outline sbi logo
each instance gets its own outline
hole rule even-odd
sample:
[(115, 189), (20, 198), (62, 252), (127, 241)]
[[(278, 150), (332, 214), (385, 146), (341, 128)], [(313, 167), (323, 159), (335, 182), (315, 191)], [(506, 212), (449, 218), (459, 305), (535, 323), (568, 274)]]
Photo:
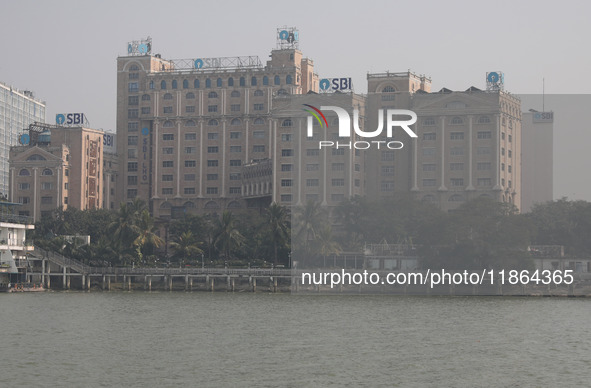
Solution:
[(352, 90), (352, 78), (325, 78), (319, 81), (319, 86), (320, 90), (324, 92), (333, 91), (337, 91)]
[(80, 125), (84, 124), (85, 120), (84, 114), (82, 113), (70, 113), (66, 114), (57, 114), (56, 117), (56, 124), (59, 125)]

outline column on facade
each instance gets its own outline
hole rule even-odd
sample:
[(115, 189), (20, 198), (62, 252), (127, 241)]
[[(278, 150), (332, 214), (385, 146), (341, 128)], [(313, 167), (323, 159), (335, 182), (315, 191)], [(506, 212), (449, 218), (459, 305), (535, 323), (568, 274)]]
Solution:
[(176, 151), (177, 155), (176, 180), (176, 184), (177, 188), (175, 197), (180, 199), (181, 195), (180, 191), (181, 173), (181, 120), (177, 119), (176, 121), (177, 127), (177, 149)]
[(199, 145), (198, 150), (199, 148), (199, 160), (200, 158), (199, 167), (199, 177), (197, 180), (199, 188), (198, 191), (198, 197), (201, 198), (204, 196), (202, 191), (204, 178), (203, 174), (204, 160), (204, 155), (205, 151), (204, 149), (203, 126), (203, 120), (199, 120), (200, 135)]
[(500, 183), (500, 174), (501, 154), (500, 145), (501, 123), (501, 119), (500, 114), (496, 115), (495, 138), (495, 153), (496, 175), (495, 180), (496, 178), (496, 183), (492, 190), (502, 190), (502, 187)]
[(159, 154), (159, 135), (158, 131), (159, 125), (159, 121), (155, 120), (153, 123), (153, 133), (152, 135), (155, 140), (154, 141), (155, 146), (153, 151), (154, 165), (154, 169), (153, 184), (154, 190), (153, 194), (154, 198), (159, 198), (158, 187), (158, 183), (160, 180), (158, 171), (159, 165), (158, 166), (159, 160), (158, 156)]

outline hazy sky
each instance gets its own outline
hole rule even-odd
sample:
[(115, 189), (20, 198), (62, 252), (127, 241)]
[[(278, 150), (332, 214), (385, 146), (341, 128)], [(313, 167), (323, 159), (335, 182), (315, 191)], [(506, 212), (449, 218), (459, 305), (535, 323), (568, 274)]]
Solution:
[[(38, 98), (47, 102), (47, 122), (54, 122), (56, 112), (85, 112), (92, 127), (115, 131), (116, 57), (126, 55), (127, 42), (152, 36), (154, 52), (168, 59), (249, 55), (258, 55), (264, 63), (276, 43), (276, 28), (284, 25), (298, 27), (300, 34), (300, 50), (313, 61), (320, 77), (353, 77), (356, 92), (365, 93), (367, 72), (398, 71), (409, 70), (432, 77), (434, 91), (444, 87), (454, 90), (464, 90), (473, 85), (484, 89), (486, 72), (499, 70), (505, 72), (505, 87), (512, 93), (541, 93), (543, 77), (547, 94), (591, 94), (591, 55), (589, 49), (591, 2), (585, 1), (364, 1), (186, 1), (60, 1), (0, 0), (2, 15), (0, 81), (22, 90), (32, 90)], [(590, 152), (573, 156), (568, 142), (560, 142), (555, 147), (555, 196), (591, 200), (591, 179), (578, 176), (571, 172), (591, 167)], [(570, 128), (579, 144), (591, 144), (591, 132), (586, 121), (577, 128)]]

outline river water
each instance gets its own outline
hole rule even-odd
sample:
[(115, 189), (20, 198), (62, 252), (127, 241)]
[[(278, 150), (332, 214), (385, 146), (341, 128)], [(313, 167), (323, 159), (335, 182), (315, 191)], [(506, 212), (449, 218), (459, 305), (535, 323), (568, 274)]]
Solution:
[(0, 386), (129, 387), (326, 387), (379, 387), (588, 387), (591, 383), (591, 299), (494, 297), (423, 297), (380, 295), (303, 295), (251, 293), (113, 292), (49, 292), (41, 294), (0, 294), (0, 326), (2, 330), (2, 348), (0, 352)]

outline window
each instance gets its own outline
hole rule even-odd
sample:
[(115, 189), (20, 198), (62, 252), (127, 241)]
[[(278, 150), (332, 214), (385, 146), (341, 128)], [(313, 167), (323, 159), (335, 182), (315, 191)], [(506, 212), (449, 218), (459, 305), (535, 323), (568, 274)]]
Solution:
[(50, 169), (45, 169), (43, 170), (41, 175), (45, 176), (49, 176), (53, 175), (53, 171)]
[(492, 132), (490, 131), (478, 131), (477, 134), (477, 139), (491, 139), (492, 137)]
[(194, 82), (194, 88), (196, 89), (200, 88), (200, 81), (197, 79), (195, 79)]
[(319, 164), (307, 164), (306, 167), (306, 171), (318, 171), (319, 169)]
[(230, 152), (233, 153), (240, 153), (241, 151), (241, 146), (230, 146)]
[(151, 108), (149, 107), (142, 107), (141, 110), (141, 114), (150, 114), (151, 110)]
[(360, 187), (360, 179), (355, 179), (354, 183), (355, 185), (355, 187)]
[(315, 187), (319, 186), (319, 179), (306, 179), (306, 186), (309, 187)]
[(292, 179), (282, 179), (281, 182), (281, 186), (284, 187), (289, 187), (293, 186), (293, 182)]
[(432, 187), (436, 186), (436, 179), (423, 179), (422, 182), (423, 186), (426, 187)]
[(196, 175), (194, 174), (184, 174), (184, 180), (187, 181), (195, 181), (196, 179)]
[(241, 174), (239, 173), (230, 173), (229, 175), (229, 179), (232, 180), (241, 180)]
[(163, 148), (162, 149), (162, 153), (165, 154), (173, 154), (173, 148), (171, 147), (165, 147)]
[(28, 183), (19, 183), (18, 185), (18, 189), (21, 190), (26, 190), (30, 189), (30, 184)]
[(433, 147), (428, 147), (430, 148), (423, 148), (422, 151), (422, 155), (425, 156), (432, 156), (436, 154), (435, 150), (437, 150)]
[(394, 167), (392, 166), (381, 166), (381, 175), (384, 176), (393, 176), (394, 174)]
[[(236, 90), (232, 91), (230, 96), (236, 98), (236, 97), (240, 97), (240, 92)], [(232, 85), (233, 83), (233, 81), (231, 77), (230, 80), (232, 80)], [(230, 84), (229, 86), (231, 86)]]
[(216, 86), (221, 88), (223, 86), (223, 82), (221, 78), (218, 78), (216, 81)]
[(235, 118), (231, 120), (230, 125), (234, 126), (238, 126), (242, 124), (241, 120), (237, 118)]
[(22, 204), (26, 204), (30, 203), (30, 197), (19, 197), (18, 200), (18, 202)]
[(291, 75), (287, 75), (286, 78), (286, 84), (292, 84), (292, 77)]
[(230, 187), (229, 190), (229, 194), (241, 194), (241, 187)]
[(240, 110), (241, 105), (239, 104), (231, 104), (230, 107), (230, 111), (233, 112), (239, 112)]
[(195, 111), (195, 106), (186, 106), (186, 112), (189, 113), (194, 113)]
[(204, 87), (208, 88), (211, 88), (211, 81), (210, 79), (206, 79), (206, 86)]
[(149, 89), (153, 90), (154, 89), (155, 89), (154, 81), (152, 79), (149, 83)]
[(512, 150), (508, 150), (508, 157), (511, 158), (512, 156)]
[(174, 134), (163, 134), (163, 141), (170, 141), (174, 140)]
[(208, 112), (210, 113), (214, 113), (218, 111), (218, 106), (216, 105), (209, 105), (208, 108)]
[(344, 171), (344, 168), (345, 164), (343, 163), (332, 163), (332, 171)]
[(218, 96), (217, 92), (213, 91), (212, 91), (208, 93), (208, 98), (218, 98)]
[(172, 83), (172, 89), (177, 89), (178, 85), (177, 80), (173, 80)]
[(274, 85), (280, 85), (280, 78), (277, 74), (274, 78)]
[(251, 86), (256, 86), (257, 84), (257, 78), (253, 76), (251, 79)]
[(241, 166), (241, 160), (230, 160), (230, 166), (233, 167), (237, 167)]
[(390, 192), (394, 191), (394, 182), (392, 181), (382, 181), (380, 187), (380, 191), (385, 192)]
[(189, 84), (188, 80), (184, 79), (186, 80), (183, 80), (183, 89), (187, 89), (189, 88)]
[(207, 148), (207, 152), (210, 153), (218, 153), (218, 147), (216, 146), (210, 146)]
[(171, 188), (163, 188), (162, 191), (162, 195), (173, 195), (173, 189)]
[(255, 97), (259, 97), (264, 95), (264, 92), (261, 90), (255, 90), (253, 94)]
[(455, 117), (450, 121), (451, 125), (459, 125), (463, 124), (463, 119), (460, 117)]
[(50, 182), (42, 182), (41, 187), (42, 185), (41, 189), (44, 190), (51, 190), (52, 188), (52, 183)]
[(141, 101), (149, 101), (151, 100), (151, 96), (148, 94), (143, 94), (141, 99), (143, 100)]
[(460, 186), (464, 186), (464, 179), (462, 178), (451, 178), (450, 181), (451, 186), (458, 187)]
[(239, 85), (242, 87), (246, 86), (245, 78), (244, 77), (240, 77), (239, 81)]
[(501, 163), (501, 171), (505, 171), (505, 163)]
[(185, 136), (185, 140), (196, 140), (196, 133), (186, 133)]
[(512, 181), (510, 180), (508, 180), (508, 188), (511, 188), (512, 186)]
[(217, 167), (219, 162), (217, 161), (219, 160), (208, 160), (207, 162), (207, 166), (210, 167)]
[(501, 148), (501, 155), (504, 156), (505, 154), (505, 148)]
[(504, 140), (505, 140), (505, 132), (502, 132), (501, 135), (501, 139)]
[(264, 76), (263, 79), (263, 85), (268, 85), (269, 83), (269, 81), (268, 76)]
[(490, 118), (487, 116), (481, 116), (480, 118), (479, 116), (478, 123), (481, 124), (486, 124), (491, 122)]
[(129, 96), (128, 99), (128, 105), (139, 105), (139, 96)]
[(219, 122), (217, 120), (213, 119), (212, 119), (210, 120), (209, 120), (207, 125), (210, 126), (215, 126), (219, 125)]
[(477, 155), (489, 155), (490, 153), (490, 147), (477, 147)]
[(306, 152), (306, 156), (319, 156), (319, 149), (307, 149)]
[(464, 132), (451, 132), (450, 135), (450, 139), (453, 140), (463, 140), (464, 138)]
[(196, 147), (185, 147), (185, 154), (192, 154), (196, 153), (197, 149)]
[(464, 155), (464, 148), (462, 147), (452, 147), (450, 150), (450, 155), (453, 156), (459, 156)]
[(424, 133), (423, 136), (423, 140), (431, 141), (432, 140), (436, 140), (436, 133), (432, 133), (434, 132), (430, 133)]
[(344, 179), (332, 179), (331, 182), (332, 186), (335, 187), (343, 187), (344, 185)]
[(131, 119), (137, 119), (139, 116), (139, 110), (137, 109), (128, 109), (128, 118)]
[(293, 149), (282, 149), (282, 153), (281, 156), (286, 157), (294, 156), (293, 155)]
[(161, 89), (164, 90), (166, 89), (166, 81), (162, 80), (161, 83)]
[(422, 167), (423, 171), (428, 172), (436, 171), (436, 164), (423, 164)]
[(207, 134), (208, 141), (209, 140), (217, 140), (219, 136), (219, 134), (217, 133), (213, 133), (211, 132)]
[(264, 104), (254, 104), (254, 110), (256, 111), (260, 111), (264, 110)]
[(492, 184), (491, 178), (477, 178), (477, 186), (491, 186)]
[(162, 167), (165, 168), (172, 168), (174, 165), (173, 161), (163, 161), (162, 163)]
[(258, 139), (264, 139), (265, 137), (265, 132), (263, 131), (254, 131), (253, 134), (253, 138)]
[[(228, 82), (228, 86), (232, 87), (233, 85), (234, 87), (234, 81), (232, 77), (230, 77), (227, 82)], [(239, 92), (238, 91), (238, 95), (234, 95), (234, 92), (232, 92), (232, 96), (230, 97), (236, 97), (240, 96)]]
[(129, 83), (128, 84), (128, 91), (133, 93), (134, 92), (138, 92), (139, 90), (139, 83), (137, 82), (131, 82)]
[(184, 163), (185, 167), (196, 167), (196, 161), (194, 160), (186, 160)]
[(256, 118), (254, 121), (254, 125), (264, 125), (264, 119), (260, 118)]
[(138, 177), (136, 176), (129, 176), (127, 177), (128, 183), (127, 181), (128, 185), (137, 185), (138, 183)]
[(166, 93), (165, 95), (164, 93), (163, 99), (166, 100), (172, 100), (173, 98), (172, 94), (168, 93)]
[(511, 173), (512, 171), (512, 167), (513, 166), (509, 165), (508, 165), (507, 169), (508, 167), (508, 172)]
[(345, 149), (343, 148), (337, 149), (333, 148), (331, 153), (333, 156), (344, 155), (345, 151)]
[(50, 196), (42, 196), (41, 199), (41, 204), (51, 204), (53, 202), (53, 198)]
[(381, 161), (394, 161), (394, 152), (392, 151), (382, 151), (381, 156)]
[(293, 165), (291, 164), (282, 164), (281, 167), (281, 171), (285, 172), (288, 171), (293, 171)]
[(188, 92), (186, 95), (186, 99), (195, 99), (195, 94), (192, 92)]
[(196, 192), (194, 187), (189, 187), (187, 188), (188, 187), (184, 188), (184, 194), (187, 195), (194, 195)]
[(133, 132), (137, 131), (139, 127), (139, 123), (137, 122), (128, 122), (128, 130), (129, 132)]
[(281, 140), (287, 142), (292, 140), (292, 134), (282, 134), (281, 136)]
[(451, 163), (450, 166), (450, 170), (453, 171), (463, 171), (464, 167), (464, 163)]
[(423, 121), (423, 125), (426, 126), (435, 126), (435, 119), (433, 118), (427, 118)]
[(512, 141), (512, 135), (508, 135), (508, 140), (510, 144)]
[(243, 133), (240, 132), (230, 132), (230, 139), (239, 139), (241, 138), (241, 134)]
[(286, 119), (282, 121), (281, 126), (284, 127), (291, 127), (292, 125), (292, 120), (290, 119)]
[(263, 145), (254, 145), (253, 148), (253, 152), (265, 152), (265, 146)]
[(173, 113), (173, 109), (172, 106), (167, 106), (163, 107), (163, 113), (166, 114), (171, 114)]
[(477, 165), (477, 170), (480, 171), (486, 171), (491, 170), (491, 163), (489, 162), (478, 162)]
[(137, 172), (138, 170), (138, 162), (128, 162), (128, 166), (127, 171), (130, 172)]
[(65, 176), (69, 176), (69, 169), (65, 169), (64, 172)]
[(166, 175), (162, 175), (162, 181), (165, 182), (169, 182), (173, 181), (173, 175), (171, 174), (164, 174)]
[(281, 201), (284, 202), (292, 202), (292, 195), (290, 194), (282, 194), (281, 197)]
[(174, 127), (174, 123), (170, 120), (166, 120), (163, 124), (163, 128), (170, 128)]

